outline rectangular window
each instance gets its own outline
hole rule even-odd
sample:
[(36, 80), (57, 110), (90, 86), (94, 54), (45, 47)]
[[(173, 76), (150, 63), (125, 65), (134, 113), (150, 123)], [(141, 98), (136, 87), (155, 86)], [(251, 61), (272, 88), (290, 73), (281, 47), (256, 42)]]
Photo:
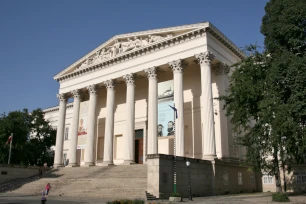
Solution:
[(232, 155), (236, 158), (239, 158), (239, 147), (236, 145), (234, 145), (233, 148), (233, 154), (235, 155)]
[(66, 127), (65, 129), (64, 140), (68, 140), (69, 131), (69, 127)]
[(65, 167), (67, 156), (67, 154), (65, 152), (63, 155), (63, 163)]
[(228, 176), (228, 172), (227, 171), (223, 171), (223, 181), (224, 185), (229, 185), (229, 182), (228, 179), (229, 181)]
[(294, 172), (296, 183), (297, 184), (306, 184), (306, 174), (305, 176), (306, 172)]
[(250, 177), (250, 181), (253, 186), (255, 183), (255, 178), (254, 174), (251, 174)]
[(243, 185), (242, 174), (242, 172), (238, 172), (238, 185)]
[(261, 178), (263, 178), (263, 184), (273, 184), (273, 177), (269, 175), (265, 175)]

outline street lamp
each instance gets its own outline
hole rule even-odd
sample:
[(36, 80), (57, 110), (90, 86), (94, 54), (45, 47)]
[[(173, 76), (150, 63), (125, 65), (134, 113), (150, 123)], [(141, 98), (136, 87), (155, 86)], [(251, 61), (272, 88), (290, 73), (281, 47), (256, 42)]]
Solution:
[(186, 163), (186, 165), (188, 169), (188, 175), (189, 189), (189, 200), (192, 201), (191, 185), (190, 180), (190, 163), (191, 165), (190, 161), (187, 160)]

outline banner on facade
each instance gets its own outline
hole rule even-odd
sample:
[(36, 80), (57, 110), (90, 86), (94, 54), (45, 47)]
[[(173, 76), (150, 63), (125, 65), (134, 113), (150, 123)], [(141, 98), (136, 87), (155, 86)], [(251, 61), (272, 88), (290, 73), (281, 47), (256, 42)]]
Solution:
[(87, 133), (88, 115), (89, 101), (85, 101), (80, 103), (79, 121), (78, 128), (78, 140), (77, 149), (83, 149), (86, 147)]
[(167, 81), (158, 83), (158, 132), (158, 136), (169, 136), (174, 135), (173, 126), (174, 128), (174, 111), (168, 106), (173, 106), (173, 98), (174, 94), (173, 87), (173, 80), (172, 80)]

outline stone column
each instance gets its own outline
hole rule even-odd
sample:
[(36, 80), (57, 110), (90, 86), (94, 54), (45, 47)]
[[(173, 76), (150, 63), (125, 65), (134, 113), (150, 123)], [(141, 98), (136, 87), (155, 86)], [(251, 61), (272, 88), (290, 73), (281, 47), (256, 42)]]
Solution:
[(109, 80), (104, 82), (104, 86), (105, 85), (107, 89), (106, 114), (105, 130), (104, 141), (104, 148), (103, 165), (113, 165), (113, 145), (114, 125), (114, 109), (115, 95), (114, 84), (113, 80)]
[(66, 110), (67, 100), (68, 98), (66, 94), (58, 94), (57, 97), (58, 98), (60, 102), (59, 107), (59, 117), (57, 131), (56, 141), (56, 145), (54, 161), (54, 165), (55, 169), (57, 167), (63, 166), (62, 155), (63, 157), (63, 150), (64, 136), (65, 126)]
[(202, 110), (202, 116), (203, 116), (202, 120), (203, 124), (202, 131), (202, 139), (203, 143), (202, 147), (203, 151), (203, 159), (207, 159), (212, 160), (216, 157), (215, 136), (214, 131), (214, 125), (213, 102), (212, 92), (211, 77), (211, 62), (214, 58), (214, 55), (210, 51), (206, 51), (195, 56), (196, 57), (201, 68), (201, 82), (202, 98), (201, 102)]
[[(215, 116), (214, 114), (215, 128), (216, 150), (217, 157), (220, 158), (229, 157), (229, 147), (228, 126), (228, 119), (226, 115), (226, 111), (224, 109), (223, 111), (224, 101), (214, 100), (214, 108)], [(213, 93), (214, 98), (219, 97), (226, 94), (226, 90), (229, 86), (227, 73), (228, 75), (230, 68), (230, 66), (225, 63), (218, 63), (217, 65), (212, 67), (214, 71), (216, 80), (217, 93)]]
[(73, 90), (71, 92), (74, 98), (73, 109), (73, 115), (71, 129), (71, 141), (69, 150), (69, 154), (68, 159), (69, 157), (69, 162), (68, 166), (71, 167), (73, 167), (78, 166), (77, 157), (77, 148), (78, 134), (79, 116), (80, 105), (81, 99), (81, 95), (79, 90)]
[(126, 129), (124, 137), (125, 151), (125, 155), (124, 164), (128, 164), (127, 165), (135, 163), (135, 129), (134, 131), (135, 125), (135, 89), (134, 78), (133, 74), (128, 74), (123, 76), (126, 82), (127, 89), (126, 96)]
[(88, 114), (87, 133), (87, 138), (85, 152), (85, 166), (94, 166), (95, 164), (95, 153), (94, 155), (95, 147), (95, 142), (96, 138), (95, 138), (96, 118), (96, 113), (97, 93), (97, 86), (95, 85), (91, 85), (87, 87), (87, 88), (89, 92), (89, 107)]
[(169, 64), (173, 72), (174, 76), (174, 100), (175, 108), (177, 109), (177, 113), (178, 117), (175, 121), (175, 126), (176, 152), (176, 156), (184, 156), (184, 107), (183, 86), (183, 70), (186, 65), (182, 63), (182, 60), (177, 60), (175, 61), (169, 62)]
[(156, 67), (153, 67), (148, 69), (144, 70), (146, 73), (149, 81), (148, 102), (148, 142), (147, 140), (148, 148), (148, 154), (157, 154), (158, 152), (157, 139), (157, 129), (158, 117), (157, 119), (158, 111), (158, 99), (157, 80)]

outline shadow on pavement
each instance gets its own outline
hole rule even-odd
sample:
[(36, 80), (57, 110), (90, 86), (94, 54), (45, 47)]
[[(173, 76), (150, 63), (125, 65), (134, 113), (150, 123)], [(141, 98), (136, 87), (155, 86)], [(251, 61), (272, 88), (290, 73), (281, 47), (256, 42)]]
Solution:
[[(19, 188), (28, 183), (34, 182), (43, 178), (57, 178), (63, 176), (55, 173), (59, 170), (55, 169), (53, 169), (46, 172), (41, 176), (38, 176), (38, 175), (27, 178), (19, 178), (12, 180), (9, 181), (2, 184), (0, 184), (0, 193), (8, 192), (13, 191)], [(1, 204), (1, 201), (0, 203)]]

